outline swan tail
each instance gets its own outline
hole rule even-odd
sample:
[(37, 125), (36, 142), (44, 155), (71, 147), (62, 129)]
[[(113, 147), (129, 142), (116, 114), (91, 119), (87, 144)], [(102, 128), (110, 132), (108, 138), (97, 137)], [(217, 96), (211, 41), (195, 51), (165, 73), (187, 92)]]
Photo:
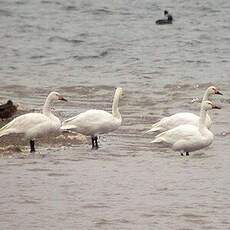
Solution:
[(9, 129), (9, 125), (8, 124), (4, 126), (0, 129), (0, 137), (7, 135), (13, 132)]
[(10, 134), (16, 133), (20, 133), (20, 129), (16, 129), (15, 126), (16, 122), (15, 119), (13, 120), (12, 121), (8, 123), (4, 126), (0, 128), (0, 137)]
[(66, 131), (71, 130), (76, 128), (76, 126), (72, 125), (65, 124), (67, 125), (63, 124), (60, 129), (63, 131)]
[(153, 124), (151, 129), (145, 132), (146, 133), (150, 133), (162, 130), (162, 128), (160, 122), (156, 122), (158, 123)]
[(9, 132), (5, 131), (7, 132), (2, 132), (0, 133), (0, 137), (4, 136), (9, 134), (11, 132)]
[(153, 143), (160, 143), (165, 141), (164, 138), (160, 137), (156, 137), (153, 141), (150, 142)]
[(152, 143), (157, 143), (166, 142), (166, 140), (164, 136), (165, 132), (158, 134), (153, 141), (150, 142)]

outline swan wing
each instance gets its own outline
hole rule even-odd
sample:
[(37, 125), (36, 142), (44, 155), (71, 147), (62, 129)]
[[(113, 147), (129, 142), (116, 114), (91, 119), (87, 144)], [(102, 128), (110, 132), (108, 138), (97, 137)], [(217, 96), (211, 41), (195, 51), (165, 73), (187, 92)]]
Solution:
[(151, 129), (147, 131), (147, 133), (149, 132), (160, 131), (164, 131), (175, 128), (176, 127), (182, 125), (189, 124), (193, 125), (198, 126), (199, 122), (199, 116), (196, 115), (192, 113), (177, 113), (168, 117), (163, 118), (158, 122), (154, 124), (153, 124)]
[(199, 123), (199, 116), (196, 115), (192, 113), (177, 113), (169, 117), (163, 118), (161, 123), (162, 127), (163, 127), (168, 130), (176, 127), (180, 125), (190, 124), (193, 125), (198, 125)]

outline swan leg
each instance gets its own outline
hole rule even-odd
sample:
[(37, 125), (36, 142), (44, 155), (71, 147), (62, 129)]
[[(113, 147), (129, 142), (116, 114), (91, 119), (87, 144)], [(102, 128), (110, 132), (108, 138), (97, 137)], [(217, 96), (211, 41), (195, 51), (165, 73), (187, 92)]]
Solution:
[(30, 153), (35, 152), (35, 145), (34, 140), (30, 140), (30, 152), (32, 152)]
[(92, 149), (98, 149), (99, 148), (98, 143), (98, 137), (96, 136), (91, 136), (92, 144)]
[(186, 156), (189, 156), (189, 152), (186, 152)]
[(99, 137), (95, 136), (95, 149), (98, 149), (99, 148), (98, 143), (98, 138)]
[(95, 148), (94, 143), (94, 138), (95, 137), (91, 136), (92, 145), (92, 149), (94, 149)]

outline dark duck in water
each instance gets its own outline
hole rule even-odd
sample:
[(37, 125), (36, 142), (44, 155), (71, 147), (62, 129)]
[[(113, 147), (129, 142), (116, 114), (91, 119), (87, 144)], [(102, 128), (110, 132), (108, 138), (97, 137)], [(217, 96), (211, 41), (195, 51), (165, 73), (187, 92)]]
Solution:
[(173, 18), (171, 14), (170, 15), (166, 9), (164, 12), (164, 16), (167, 18), (163, 19), (160, 19), (156, 21), (156, 24), (161, 25), (168, 24), (172, 24)]
[(15, 114), (17, 110), (17, 106), (13, 104), (14, 103), (10, 100), (8, 100), (7, 103), (0, 105), (0, 119), (6, 119), (11, 117)]

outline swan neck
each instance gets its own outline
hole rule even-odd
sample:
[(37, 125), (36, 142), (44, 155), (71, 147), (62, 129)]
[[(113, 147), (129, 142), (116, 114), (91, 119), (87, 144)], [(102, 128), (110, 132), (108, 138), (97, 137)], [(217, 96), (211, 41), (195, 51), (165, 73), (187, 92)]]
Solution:
[(209, 95), (208, 88), (205, 92), (205, 93), (202, 100), (203, 101), (209, 100)]
[(114, 98), (113, 98), (112, 113), (113, 116), (118, 119), (121, 119), (121, 117), (118, 106), (119, 102), (119, 100), (120, 96), (118, 92), (115, 92)]
[(202, 129), (206, 127), (205, 124), (207, 112), (204, 108), (201, 107), (200, 116), (199, 123), (199, 127)]
[(51, 116), (49, 115), (52, 114), (51, 111), (51, 101), (52, 101), (50, 97), (48, 96), (46, 99), (45, 103), (43, 107), (43, 114), (47, 116)]

